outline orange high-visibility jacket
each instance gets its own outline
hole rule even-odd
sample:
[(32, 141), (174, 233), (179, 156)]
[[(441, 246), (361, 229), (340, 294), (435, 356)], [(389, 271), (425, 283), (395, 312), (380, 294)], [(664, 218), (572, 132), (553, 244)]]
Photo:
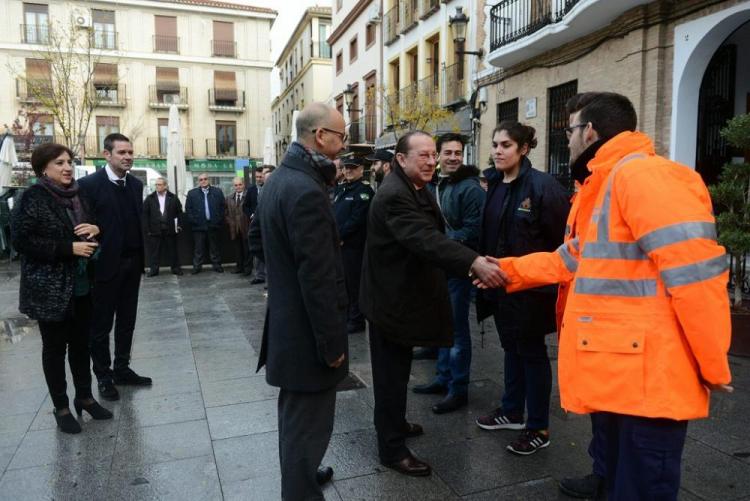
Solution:
[(592, 172), (578, 194), (570, 214), (568, 237), (557, 251), (500, 260), (500, 266), (510, 276), (509, 292), (551, 283), (569, 283), (560, 336), (558, 368), (562, 407), (577, 414), (604, 411), (633, 415), (684, 420), (708, 416), (709, 390), (701, 383), (728, 384), (731, 379), (727, 356), (731, 334), (727, 280), (727, 258), (724, 248), (716, 243), (715, 223), (709, 194), (699, 175), (691, 169), (656, 155), (650, 139), (640, 132), (623, 132), (604, 144), (587, 166)]

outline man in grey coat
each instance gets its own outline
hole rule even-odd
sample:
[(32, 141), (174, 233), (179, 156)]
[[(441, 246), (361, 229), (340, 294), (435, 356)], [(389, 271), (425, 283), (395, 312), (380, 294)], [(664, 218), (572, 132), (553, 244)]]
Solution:
[(282, 498), (286, 500), (323, 500), (320, 484), (330, 480), (333, 473), (331, 468), (318, 469), (332, 435), (337, 383), (348, 374), (347, 300), (339, 238), (327, 191), (335, 177), (336, 169), (332, 161), (344, 146), (346, 139), (344, 119), (336, 110), (321, 103), (312, 103), (299, 114), (296, 124), (298, 140), (291, 144), (280, 166), (265, 185), (250, 231), (251, 253), (265, 255), (268, 289), (268, 304), (258, 368), (266, 365), (266, 379), (269, 385), (280, 387), (278, 406), (279, 450), (282, 479)]

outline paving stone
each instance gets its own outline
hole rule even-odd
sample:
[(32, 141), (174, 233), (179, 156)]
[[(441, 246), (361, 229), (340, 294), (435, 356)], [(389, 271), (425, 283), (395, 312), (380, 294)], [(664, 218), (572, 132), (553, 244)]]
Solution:
[(28, 430), (36, 415), (35, 413), (26, 413), (0, 417), (0, 448), (11, 448), (15, 449), (21, 441), (23, 437)]
[(7, 500), (91, 500), (113, 499), (112, 491), (107, 488), (109, 468), (102, 468), (100, 463), (96, 461), (70, 461), (73, 456), (69, 456), (68, 461), (55, 464), (7, 471), (0, 479), (0, 499)]
[(46, 387), (42, 388), (24, 389), (13, 391), (0, 392), (0, 401), (3, 403), (0, 407), (0, 416), (11, 416), (16, 414), (35, 413), (38, 411), (48, 392)]
[(205, 405), (207, 407), (214, 407), (242, 403), (252, 402), (261, 400), (276, 399), (280, 390), (267, 384), (264, 376), (254, 376), (241, 378), (217, 381), (207, 381), (201, 382), (201, 387)]
[(101, 430), (97, 431), (86, 429), (81, 433), (74, 435), (66, 434), (54, 429), (49, 430), (31, 431), (26, 434), (11, 462), (8, 466), (8, 470), (71, 462), (71, 458), (75, 458), (75, 463), (94, 465), (110, 464), (114, 448), (116, 434), (108, 430)]
[(213, 447), (220, 479), (223, 485), (229, 483), (269, 476), (278, 476), (279, 472), (278, 437), (278, 432), (260, 433), (213, 441)]
[(206, 410), (207, 417), (212, 440), (220, 439), (278, 430), (277, 407), (277, 399), (209, 408)]
[(200, 420), (206, 417), (200, 392), (162, 395), (151, 398), (143, 398), (136, 401), (123, 401), (119, 411), (120, 415), (121, 427), (134, 428), (164, 424)]
[(750, 464), (718, 451), (692, 439), (687, 438), (683, 455), (683, 473), (681, 486), (691, 493), (706, 499), (720, 499), (724, 500), (737, 499), (746, 496), (750, 493)]
[(389, 470), (374, 474), (336, 481), (335, 486), (343, 501), (356, 500), (360, 501), (369, 500), (410, 501), (417, 499), (425, 501), (438, 501), (458, 499), (451, 491), (449, 487), (436, 475), (418, 478), (405, 476)]
[(567, 500), (571, 499), (560, 492), (556, 481), (551, 478), (547, 477), (540, 479), (532, 480), (515, 484), (505, 487), (481, 492), (463, 497), (462, 499), (469, 501), (494, 501), (498, 500), (509, 501), (538, 501)]
[[(256, 478), (223, 484), (224, 501), (264, 501), (277, 499), (281, 499), (281, 480), (279, 474), (271, 475), (261, 478)], [(326, 501), (341, 501), (342, 499), (336, 490), (335, 483), (329, 483), (323, 489), (324, 497)]]
[(204, 456), (212, 454), (212, 447), (206, 420), (186, 422), (152, 426), (133, 429), (121, 429), (118, 435), (115, 450), (113, 468), (125, 468), (137, 464), (147, 464), (164, 462), (194, 457)]

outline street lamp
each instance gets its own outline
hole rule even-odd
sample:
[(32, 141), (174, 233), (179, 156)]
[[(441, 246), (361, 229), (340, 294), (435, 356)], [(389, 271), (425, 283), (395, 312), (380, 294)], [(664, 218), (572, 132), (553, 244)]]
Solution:
[[(449, 18), (449, 24), (452, 30), (454, 44), (459, 47), (463, 47), (466, 39), (466, 30), (469, 19), (462, 11), (462, 7), (458, 6), (456, 9), (456, 15)], [(477, 51), (466, 51), (458, 48), (455, 52), (460, 55), (468, 54), (477, 56), (481, 58), (483, 55), (483, 51), (481, 48)]]
[(343, 93), (344, 98), (348, 113), (351, 113), (352, 111), (361, 112), (363, 109), (351, 109), (353, 98), (354, 98), (355, 90), (354, 86), (348, 83), (347, 86)]

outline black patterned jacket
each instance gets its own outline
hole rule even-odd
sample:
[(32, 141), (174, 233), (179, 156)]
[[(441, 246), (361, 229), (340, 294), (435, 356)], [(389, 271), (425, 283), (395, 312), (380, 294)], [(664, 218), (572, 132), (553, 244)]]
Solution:
[(11, 228), (13, 245), (21, 255), (21, 269), (19, 311), (33, 319), (45, 321), (63, 321), (70, 307), (74, 289), (76, 258), (73, 254), (72, 245), (77, 238), (73, 231), (73, 225), (64, 208), (60, 207), (49, 192), (39, 185), (34, 185), (24, 192), (11, 217)]

